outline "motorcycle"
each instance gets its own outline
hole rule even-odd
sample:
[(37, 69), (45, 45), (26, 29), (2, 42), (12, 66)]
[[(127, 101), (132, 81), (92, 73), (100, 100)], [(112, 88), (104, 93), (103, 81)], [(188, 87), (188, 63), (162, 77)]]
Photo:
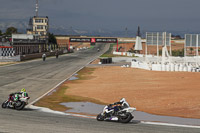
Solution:
[(12, 96), (13, 95), (9, 95), (8, 100), (4, 101), (2, 104), (2, 108), (12, 108), (17, 110), (21, 110), (25, 108), (24, 107), (28, 104), (28, 100), (31, 98), (27, 96), (28, 97), (18, 97), (20, 98), (16, 101), (11, 100)]
[(137, 109), (129, 106), (124, 108), (125, 107), (118, 106), (112, 107), (112, 104), (109, 105), (106, 105), (103, 110), (103, 112), (97, 115), (96, 119), (99, 121), (109, 120), (110, 121), (117, 121), (123, 123), (127, 123), (131, 121), (134, 117), (133, 112)]

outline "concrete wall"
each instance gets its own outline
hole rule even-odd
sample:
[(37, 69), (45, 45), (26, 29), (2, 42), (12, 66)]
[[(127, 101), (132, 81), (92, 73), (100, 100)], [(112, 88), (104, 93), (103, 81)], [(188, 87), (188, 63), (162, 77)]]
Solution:
[[(34, 39), (33, 35), (29, 34), (12, 34), (12, 39), (30, 39)], [(12, 40), (12, 41), (13, 41), (14, 40)]]
[(13, 62), (20, 61), (20, 56), (19, 55), (17, 56), (10, 57), (8, 56), (4, 56), (6, 57), (0, 56), (0, 62)]
[[(44, 53), (35, 53), (37, 54), (32, 54), (24, 55), (20, 56), (20, 61), (31, 60), (31, 59), (42, 58), (42, 54)], [(45, 53), (47, 57), (51, 56), (55, 56), (55, 52), (45, 52)], [(63, 51), (59, 51), (59, 55), (62, 55), (63, 53)]]

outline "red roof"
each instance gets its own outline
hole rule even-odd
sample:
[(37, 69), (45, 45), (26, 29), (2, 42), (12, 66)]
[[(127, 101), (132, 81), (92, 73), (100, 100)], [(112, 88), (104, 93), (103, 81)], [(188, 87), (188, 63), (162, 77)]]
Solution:
[(0, 48), (12, 48), (14, 47), (8, 46), (0, 46)]

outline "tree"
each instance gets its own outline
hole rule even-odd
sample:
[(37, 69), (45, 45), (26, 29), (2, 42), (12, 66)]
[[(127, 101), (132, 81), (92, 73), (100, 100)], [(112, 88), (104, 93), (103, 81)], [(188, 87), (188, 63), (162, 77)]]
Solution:
[(0, 36), (2, 36), (2, 31), (0, 29)]
[(180, 35), (176, 35), (172, 34), (171, 37), (175, 39), (181, 39), (181, 36)]
[(14, 33), (17, 33), (17, 29), (14, 27), (11, 27), (7, 28), (5, 35), (6, 33), (6, 35), (10, 35)]
[[(52, 48), (53, 46), (54, 45), (54, 48), (58, 48), (57, 41), (53, 33), (48, 33), (48, 39), (49, 43), (51, 46), (51, 49), (54, 49)], [(52, 45), (50, 44), (54, 44)]]
[(191, 55), (193, 50), (193, 49), (194, 48), (190, 47)]
[(184, 49), (180, 50), (172, 50), (172, 56), (179, 56), (183, 57), (184, 55)]
[(57, 44), (57, 41), (53, 33), (49, 33), (48, 36), (50, 45), (51, 44)]
[(180, 35), (176, 35), (176, 39), (181, 39), (181, 36)]

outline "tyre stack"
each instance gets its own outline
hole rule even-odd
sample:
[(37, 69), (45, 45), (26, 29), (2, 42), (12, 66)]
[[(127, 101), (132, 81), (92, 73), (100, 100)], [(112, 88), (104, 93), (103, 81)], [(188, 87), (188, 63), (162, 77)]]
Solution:
[(10, 56), (14, 56), (15, 52), (13, 48), (0, 48), (0, 56), (5, 56), (3, 57)]
[(112, 58), (101, 58), (100, 60), (101, 64), (108, 64), (112, 63)]

